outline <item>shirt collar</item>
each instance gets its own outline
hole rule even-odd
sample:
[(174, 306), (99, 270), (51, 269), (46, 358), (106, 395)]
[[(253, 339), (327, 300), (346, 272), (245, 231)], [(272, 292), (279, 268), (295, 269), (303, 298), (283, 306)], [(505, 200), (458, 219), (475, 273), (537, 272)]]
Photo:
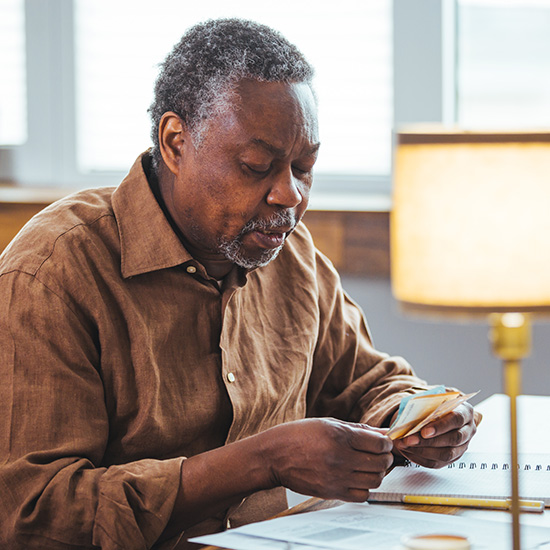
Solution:
[(173, 267), (193, 260), (173, 230), (161, 209), (150, 188), (144, 168), (150, 163), (150, 157), (147, 152), (138, 157), (127, 176), (113, 193), (112, 201), (114, 214), (117, 222), (121, 246), (121, 271), (124, 278), (162, 269)]

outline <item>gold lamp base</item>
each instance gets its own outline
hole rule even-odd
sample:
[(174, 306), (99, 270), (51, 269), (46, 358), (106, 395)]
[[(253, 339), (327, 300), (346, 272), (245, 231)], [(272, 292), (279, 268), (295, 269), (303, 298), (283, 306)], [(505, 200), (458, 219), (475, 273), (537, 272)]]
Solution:
[(491, 328), (490, 337), (495, 355), (503, 360), (504, 373), (504, 388), (510, 402), (510, 434), (511, 458), (512, 504), (511, 502), (512, 522), (513, 550), (520, 550), (520, 524), (519, 487), (517, 428), (517, 397), (521, 392), (521, 366), (520, 361), (530, 353), (531, 343), (531, 327), (529, 318), (523, 313), (495, 313), (490, 316)]

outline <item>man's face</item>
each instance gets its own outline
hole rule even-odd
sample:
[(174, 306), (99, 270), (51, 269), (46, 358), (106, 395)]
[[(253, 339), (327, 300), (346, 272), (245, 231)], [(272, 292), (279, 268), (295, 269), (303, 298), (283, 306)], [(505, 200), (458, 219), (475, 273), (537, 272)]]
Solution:
[(276, 256), (282, 247), (286, 238), (302, 217), (307, 207), (312, 179), (312, 170), (319, 148), (316, 105), (310, 88), (305, 84), (268, 83), (244, 80), (237, 86), (238, 99), (232, 103), (226, 112), (213, 118), (208, 122), (199, 145), (195, 147), (192, 136), (187, 132), (172, 191), (173, 217), (191, 246), (212, 259), (224, 257), (233, 263), (249, 268), (264, 265)]

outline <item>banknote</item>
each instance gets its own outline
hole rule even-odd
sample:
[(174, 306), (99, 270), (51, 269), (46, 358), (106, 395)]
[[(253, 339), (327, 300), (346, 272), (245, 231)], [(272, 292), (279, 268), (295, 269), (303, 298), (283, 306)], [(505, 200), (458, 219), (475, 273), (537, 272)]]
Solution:
[(478, 392), (467, 394), (456, 391), (446, 391), (445, 386), (437, 386), (429, 390), (409, 396), (403, 399), (400, 406), (397, 417), (386, 434), (392, 439), (399, 439), (416, 433), (429, 423), (447, 414), (456, 408), (457, 406), (475, 396)]

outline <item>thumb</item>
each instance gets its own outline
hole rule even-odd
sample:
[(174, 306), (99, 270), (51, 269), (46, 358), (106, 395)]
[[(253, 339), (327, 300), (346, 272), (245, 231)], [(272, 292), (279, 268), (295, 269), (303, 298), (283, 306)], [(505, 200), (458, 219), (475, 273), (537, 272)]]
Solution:
[(373, 431), (382, 435), (386, 435), (387, 431), (388, 433), (389, 428), (380, 428), (371, 426), (365, 423), (363, 423), (362, 426), (369, 430)]

